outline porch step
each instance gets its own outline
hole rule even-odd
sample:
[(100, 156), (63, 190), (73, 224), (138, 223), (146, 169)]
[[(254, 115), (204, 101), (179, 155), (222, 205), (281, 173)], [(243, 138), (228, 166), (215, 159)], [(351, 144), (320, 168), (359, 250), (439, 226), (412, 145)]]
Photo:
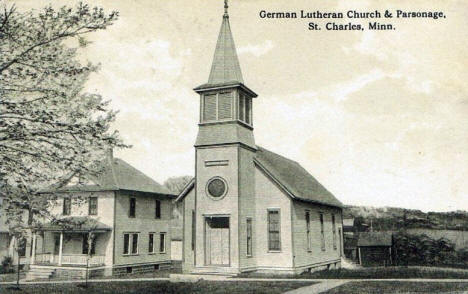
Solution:
[(25, 280), (47, 279), (50, 279), (55, 273), (55, 269), (53, 268), (39, 267), (31, 267), (29, 271), (26, 274)]

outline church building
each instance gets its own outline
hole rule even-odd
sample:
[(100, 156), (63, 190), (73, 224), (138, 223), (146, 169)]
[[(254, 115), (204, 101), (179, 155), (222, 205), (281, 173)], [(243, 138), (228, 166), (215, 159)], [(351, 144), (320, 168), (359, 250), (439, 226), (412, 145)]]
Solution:
[(208, 82), (193, 89), (200, 95), (200, 118), (198, 135), (195, 144), (195, 177), (175, 200), (183, 210), (183, 269), (184, 273), (238, 274), (244, 272), (287, 273), (291, 274), (320, 269), (340, 267), (343, 249), (342, 228), (342, 203), (337, 199), (298, 163), (256, 145), (253, 130), (253, 102), (258, 95), (244, 83), (230, 27), (226, 3)]

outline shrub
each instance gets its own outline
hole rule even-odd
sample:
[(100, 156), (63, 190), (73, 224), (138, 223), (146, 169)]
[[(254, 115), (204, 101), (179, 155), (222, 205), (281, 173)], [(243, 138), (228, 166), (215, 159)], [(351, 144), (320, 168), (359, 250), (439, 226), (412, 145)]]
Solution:
[(5, 256), (2, 261), (1, 264), (0, 269), (0, 273), (9, 273), (14, 271), (13, 263), (13, 259), (9, 256)]
[(452, 265), (466, 262), (468, 259), (468, 251), (461, 253), (456, 251), (454, 244), (447, 239), (446, 238), (434, 239), (424, 234), (419, 235), (413, 234), (409, 234), (405, 232), (399, 232), (393, 235), (394, 241), (395, 260), (397, 265)]

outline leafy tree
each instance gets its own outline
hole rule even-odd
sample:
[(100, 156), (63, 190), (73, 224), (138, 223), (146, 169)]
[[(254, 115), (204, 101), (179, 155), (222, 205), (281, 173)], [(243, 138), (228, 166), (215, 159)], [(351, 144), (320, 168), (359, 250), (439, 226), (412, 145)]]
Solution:
[(48, 200), (41, 192), (50, 187), (58, 188), (66, 184), (72, 177), (82, 179), (91, 176), (96, 176), (101, 170), (101, 161), (109, 149), (116, 147), (126, 147), (120, 138), (117, 131), (110, 131), (111, 123), (115, 120), (116, 112), (108, 110), (108, 103), (100, 95), (85, 93), (83, 89), (89, 75), (97, 70), (99, 66), (89, 63), (83, 64), (79, 61), (78, 50), (88, 44), (84, 36), (92, 32), (105, 29), (118, 19), (118, 12), (105, 13), (102, 8), (92, 8), (80, 2), (76, 7), (72, 8), (64, 6), (58, 9), (48, 6), (39, 11), (20, 12), (15, 6), (0, 5), (0, 196), (5, 197), (10, 221), (19, 224), (34, 225), (35, 216), (49, 217)]
[(186, 185), (190, 182), (193, 177), (189, 176), (180, 176), (176, 177), (170, 177), (162, 184), (170, 191), (176, 194), (178, 194), (182, 192)]

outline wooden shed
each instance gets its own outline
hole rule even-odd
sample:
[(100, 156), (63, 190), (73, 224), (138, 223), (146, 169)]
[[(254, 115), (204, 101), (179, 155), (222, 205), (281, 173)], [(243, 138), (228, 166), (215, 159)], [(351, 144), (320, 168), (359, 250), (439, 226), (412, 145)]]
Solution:
[(392, 264), (392, 247), (393, 243), (392, 232), (361, 232), (359, 235), (357, 244), (358, 252), (358, 259), (360, 264), (364, 266), (387, 266)]

